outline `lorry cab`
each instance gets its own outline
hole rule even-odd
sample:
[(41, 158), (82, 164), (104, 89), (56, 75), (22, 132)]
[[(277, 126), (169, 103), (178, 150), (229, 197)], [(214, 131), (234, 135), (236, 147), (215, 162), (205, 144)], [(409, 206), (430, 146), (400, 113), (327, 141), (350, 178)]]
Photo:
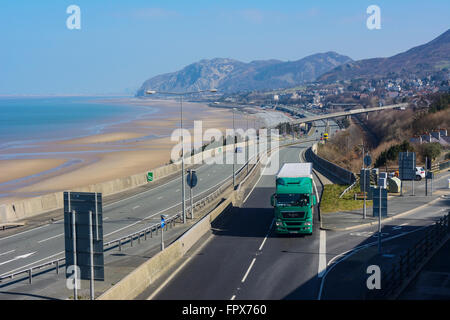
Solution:
[(275, 222), (275, 232), (281, 234), (295, 233), (304, 234), (312, 234), (313, 228), (313, 211), (317, 201), (316, 197), (313, 193), (312, 165), (308, 163), (298, 163), (294, 164), (285, 164), (277, 175), (276, 182), (276, 193), (271, 196), (271, 203), (274, 208)]

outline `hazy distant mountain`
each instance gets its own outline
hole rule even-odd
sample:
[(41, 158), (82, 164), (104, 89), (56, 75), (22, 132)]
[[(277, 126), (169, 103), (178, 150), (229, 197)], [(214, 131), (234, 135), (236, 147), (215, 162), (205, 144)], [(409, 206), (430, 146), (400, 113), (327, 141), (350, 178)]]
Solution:
[(388, 58), (378, 58), (355, 61), (343, 64), (317, 78), (318, 81), (325, 81), (348, 80), (355, 78), (376, 78), (390, 76), (414, 75), (420, 77), (445, 69), (450, 69), (450, 29), (443, 34), (431, 41), (423, 45), (415, 47), (407, 51)]
[(137, 95), (142, 96), (146, 90), (150, 89), (160, 91), (173, 91), (178, 92), (187, 91), (206, 90), (214, 87), (224, 93), (254, 90), (293, 87), (301, 84), (305, 82), (314, 80), (322, 74), (344, 63), (352, 61), (349, 57), (338, 54), (334, 52), (326, 52), (312, 55), (296, 61), (290, 62), (284, 62), (277, 60), (273, 60), (253, 61), (249, 63), (245, 63), (231, 59), (217, 58), (210, 60), (203, 60), (192, 64), (179, 71), (171, 73), (156, 76), (144, 82), (140, 89), (138, 90)]

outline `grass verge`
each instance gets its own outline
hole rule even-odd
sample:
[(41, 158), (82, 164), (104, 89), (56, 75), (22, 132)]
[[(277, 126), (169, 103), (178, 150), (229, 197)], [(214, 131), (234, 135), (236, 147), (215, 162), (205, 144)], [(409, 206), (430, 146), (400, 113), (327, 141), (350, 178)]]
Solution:
[[(329, 185), (325, 185), (323, 191), (320, 207), (321, 213), (325, 213), (343, 211), (349, 211), (363, 208), (363, 200), (354, 200), (354, 194), (360, 190), (358, 184), (349, 191), (341, 198), (339, 197), (342, 193), (349, 185), (343, 185), (331, 184)], [(367, 207), (372, 206), (372, 201), (367, 199), (366, 203)]]

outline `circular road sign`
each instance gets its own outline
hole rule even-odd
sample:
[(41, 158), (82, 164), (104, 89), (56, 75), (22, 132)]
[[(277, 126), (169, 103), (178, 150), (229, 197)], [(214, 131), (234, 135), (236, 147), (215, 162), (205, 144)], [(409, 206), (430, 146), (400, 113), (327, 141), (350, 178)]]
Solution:
[[(192, 188), (196, 186), (198, 181), (197, 176), (195, 171), (189, 171), (187, 175), (187, 184)], [(192, 178), (191, 176), (192, 174)]]

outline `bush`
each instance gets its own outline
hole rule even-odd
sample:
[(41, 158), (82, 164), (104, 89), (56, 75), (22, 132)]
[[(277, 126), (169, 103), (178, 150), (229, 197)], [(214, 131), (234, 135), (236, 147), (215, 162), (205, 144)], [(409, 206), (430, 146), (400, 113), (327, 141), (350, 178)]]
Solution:
[(428, 158), (434, 160), (440, 155), (442, 151), (442, 147), (439, 143), (435, 142), (433, 143), (428, 143), (421, 145), (420, 152), (423, 158), (427, 157)]
[(386, 165), (387, 160), (393, 161), (397, 159), (400, 152), (404, 152), (409, 151), (413, 152), (414, 148), (409, 142), (405, 140), (403, 143), (391, 146), (390, 148), (382, 152), (375, 162), (374, 166), (376, 167), (380, 167)]

